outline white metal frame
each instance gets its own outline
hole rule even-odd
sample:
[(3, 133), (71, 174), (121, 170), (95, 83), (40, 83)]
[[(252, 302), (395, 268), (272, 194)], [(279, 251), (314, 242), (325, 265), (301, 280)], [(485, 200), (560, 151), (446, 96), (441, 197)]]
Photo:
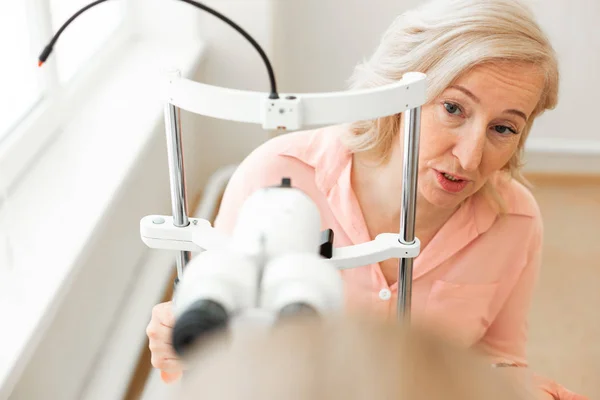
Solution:
[[(231, 239), (214, 228), (206, 218), (189, 218), (190, 225), (182, 227), (177, 227), (172, 216), (162, 215), (150, 215), (143, 218), (140, 223), (140, 231), (143, 242), (150, 248), (188, 252), (200, 252), (210, 249), (226, 249)], [(384, 233), (377, 236), (374, 240), (356, 245), (335, 248), (330, 261), (340, 270), (353, 268), (367, 265), (391, 258), (413, 258), (419, 255), (420, 243), (417, 237), (412, 244), (404, 244), (399, 241), (399, 234)]]
[(422, 73), (408, 73), (399, 81), (386, 86), (360, 90), (324, 93), (293, 94), (279, 93), (279, 99), (270, 99), (262, 92), (239, 90), (208, 85), (178, 76), (175, 72), (167, 79), (163, 95), (172, 105), (193, 113), (216, 118), (248, 123), (261, 124), (264, 129), (296, 130), (302, 127), (333, 124), (358, 120), (369, 119), (379, 115), (391, 115), (419, 106), (425, 102), (425, 81)]
[(183, 78), (177, 70), (167, 72), (163, 88), (166, 133), (173, 216), (150, 215), (140, 220), (140, 236), (149, 247), (176, 250), (177, 273), (180, 278), (194, 251), (199, 252), (224, 246), (230, 239), (213, 228), (208, 220), (188, 217), (180, 113), (182, 109), (197, 114), (217, 118), (242, 122), (261, 124), (265, 129), (294, 130), (315, 125), (345, 123), (403, 113), (403, 120), (405, 125), (403, 183), (400, 228), (400, 234), (386, 233), (369, 242), (335, 249), (330, 260), (340, 269), (357, 267), (392, 258), (399, 258), (399, 286), (397, 314), (399, 319), (407, 319), (410, 315), (412, 291), (412, 270), (413, 260), (420, 252), (420, 242), (415, 236), (415, 218), (421, 106), (426, 103), (426, 75), (414, 72), (405, 74), (400, 81), (384, 86), (370, 89), (331, 93), (281, 94), (273, 100), (268, 93), (244, 91), (208, 85)]

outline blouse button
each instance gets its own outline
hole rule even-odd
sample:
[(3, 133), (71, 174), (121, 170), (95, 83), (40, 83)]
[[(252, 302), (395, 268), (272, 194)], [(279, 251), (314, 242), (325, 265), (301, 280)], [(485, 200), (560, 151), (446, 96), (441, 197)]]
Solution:
[(382, 300), (389, 300), (391, 297), (391, 291), (388, 289), (381, 289), (379, 293), (379, 298)]

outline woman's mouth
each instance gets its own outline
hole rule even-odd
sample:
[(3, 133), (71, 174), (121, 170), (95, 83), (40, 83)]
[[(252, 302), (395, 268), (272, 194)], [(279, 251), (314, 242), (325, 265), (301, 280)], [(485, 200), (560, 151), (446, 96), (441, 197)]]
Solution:
[(443, 189), (451, 193), (458, 193), (462, 191), (466, 186), (469, 182), (469, 181), (453, 175), (445, 172), (434, 170), (436, 175), (437, 180), (441, 187)]

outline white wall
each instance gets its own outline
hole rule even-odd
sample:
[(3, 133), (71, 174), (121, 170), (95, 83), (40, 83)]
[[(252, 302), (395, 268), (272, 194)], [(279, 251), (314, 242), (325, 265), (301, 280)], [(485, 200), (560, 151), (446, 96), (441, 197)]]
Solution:
[(600, 90), (600, 32), (598, 25), (600, 14), (600, 2), (596, 0), (533, 0), (534, 9), (540, 23), (544, 28), (558, 53), (561, 71), (560, 101), (556, 110), (541, 118), (532, 133), (532, 137), (547, 138), (587, 139), (600, 142), (600, 129), (597, 123), (597, 94)]
[[(244, 90), (251, 90), (268, 92), (270, 87), (266, 68), (259, 54), (244, 37), (228, 25), (210, 14), (200, 13), (200, 28), (209, 45), (207, 57), (200, 75), (203, 83)], [(269, 137), (270, 133), (264, 130), (260, 126), (195, 116), (197, 128), (195, 132), (200, 143), (199, 150), (192, 156), (200, 158), (199, 162), (203, 165), (201, 185), (205, 183), (209, 176), (219, 167), (238, 162)], [(273, 34), (272, 23), (272, 4), (278, 2), (271, 0), (206, 0), (205, 4), (224, 14), (252, 36), (261, 46), (271, 61), (274, 69), (278, 70), (275, 60), (272, 41)]]
[[(396, 15), (423, 2), (422, 0), (315, 0), (287, 1), (274, 1), (276, 11), (275, 28), (275, 51), (277, 57), (282, 90), (291, 91), (322, 91), (343, 89), (354, 65), (369, 55), (375, 48), (381, 35)], [(538, 121), (531, 137), (547, 138), (584, 139), (600, 142), (600, 130), (597, 123), (597, 93), (600, 89), (600, 33), (597, 22), (600, 17), (600, 0), (532, 0), (541, 25), (547, 31), (560, 57), (562, 77), (560, 106)]]
[(350, 76), (355, 65), (374, 51), (384, 30), (388, 27), (396, 16), (408, 8), (419, 4), (420, 0), (379, 0), (375, 1), (363, 0), (307, 0), (295, 1), (275, 1), (275, 47), (282, 84), (282, 91), (303, 92), (341, 90), (346, 89), (346, 81)]

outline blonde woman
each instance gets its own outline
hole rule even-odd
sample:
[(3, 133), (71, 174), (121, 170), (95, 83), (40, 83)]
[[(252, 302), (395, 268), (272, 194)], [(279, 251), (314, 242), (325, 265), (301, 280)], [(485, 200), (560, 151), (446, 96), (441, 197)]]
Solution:
[(320, 321), (297, 318), (266, 332), (242, 332), (232, 341), (222, 337), (203, 342), (185, 361), (190, 368), (173, 400), (217, 399), (222, 400), (242, 399), (247, 400), (359, 400), (382, 399), (431, 400), (535, 400), (531, 387), (512, 376), (509, 369), (494, 369), (470, 351), (455, 347), (423, 331), (407, 330), (398, 324), (359, 319), (351, 319)]
[[(517, 0), (434, 0), (401, 15), (388, 27), (372, 57), (357, 66), (351, 79), (351, 88), (374, 87), (397, 81), (408, 71), (424, 72), (428, 77), (428, 102), (422, 109), (418, 181), (416, 236), (421, 240), (421, 253), (414, 261), (412, 315), (415, 322), (432, 327), (466, 348), (478, 348), (490, 356), (490, 360), (525, 368), (528, 318), (532, 295), (541, 264), (543, 228), (539, 210), (521, 175), (521, 159), (524, 146), (535, 119), (557, 105), (559, 76), (556, 54), (528, 8)], [(242, 202), (258, 188), (279, 183), (282, 176), (291, 177), (293, 185), (305, 191), (319, 207), (324, 229), (333, 228), (336, 247), (367, 242), (382, 232), (397, 232), (399, 226), (403, 127), (401, 114), (375, 120), (286, 134), (264, 143), (243, 161), (228, 185), (215, 226), (230, 233)], [(343, 272), (349, 312), (394, 318), (398, 285), (397, 260), (391, 260)], [(181, 366), (170, 348), (170, 302), (158, 305), (148, 329), (155, 367), (178, 376)], [(540, 379), (540, 390), (548, 398), (567, 398), (569, 391)]]

